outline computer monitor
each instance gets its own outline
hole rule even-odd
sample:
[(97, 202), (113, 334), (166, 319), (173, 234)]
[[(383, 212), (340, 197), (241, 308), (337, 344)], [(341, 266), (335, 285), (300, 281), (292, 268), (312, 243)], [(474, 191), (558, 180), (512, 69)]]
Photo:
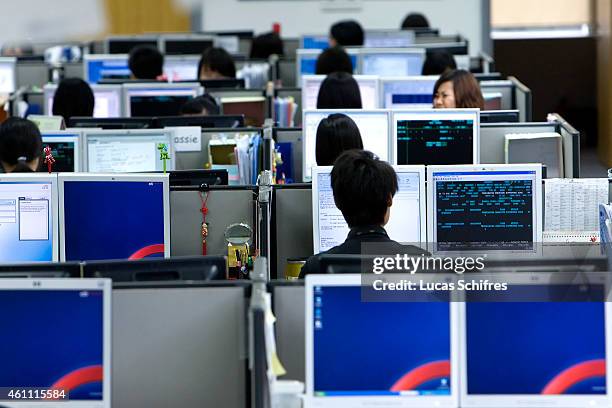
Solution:
[[(55, 161), (52, 168), (53, 172), (78, 172), (82, 170), (82, 136), (81, 132), (69, 131), (58, 131), (54, 132), (43, 132), (42, 137), (43, 147), (50, 147)], [(48, 166), (44, 163), (45, 157), (44, 151), (41, 154), (39, 172), (48, 172)]]
[(228, 96), (220, 98), (223, 115), (244, 115), (245, 126), (261, 127), (265, 121), (267, 114), (266, 96)]
[(177, 34), (175, 35), (165, 35), (160, 38), (160, 42), (163, 50), (166, 55), (197, 55), (199, 57), (205, 50), (214, 46), (215, 39), (213, 36), (197, 34)]
[(393, 111), (392, 116), (393, 125), (391, 146), (392, 150), (392, 163), (401, 164), (474, 164), (479, 163), (479, 109), (433, 109), (425, 109)]
[(391, 48), (387, 49), (377, 48), (365, 48), (360, 50), (360, 68), (359, 73), (364, 75), (393, 76), (416, 76), (421, 74), (423, 64), (425, 60), (425, 50), (416, 48), (410, 49), (406, 49)]
[(429, 186), (428, 191), (428, 240), (434, 244), (434, 251), (442, 252), (451, 251), (528, 251), (532, 252), (536, 250), (536, 243), (542, 242), (542, 164), (479, 165), (429, 166), (427, 172)]
[(379, 157), (382, 161), (387, 161), (389, 157), (389, 112), (384, 110), (306, 110), (303, 114), (303, 177), (304, 181), (310, 181), (311, 173), (311, 167), (316, 165), (316, 134), (320, 121), (332, 114), (337, 113), (345, 114), (353, 120), (359, 128), (365, 150), (369, 150)]
[(60, 257), (62, 261), (84, 261), (118, 259), (140, 259), (150, 257), (170, 257), (169, 179), (167, 174), (116, 175), (76, 174), (64, 173), (59, 176), (60, 214)]
[(461, 342), (461, 407), (516, 407), (609, 407), (612, 393), (610, 385), (612, 366), (609, 354), (612, 336), (610, 320), (612, 305), (606, 301), (609, 289), (605, 282), (607, 273), (592, 273), (586, 283), (577, 273), (569, 273), (566, 279), (560, 279), (557, 273), (520, 273), (503, 277), (508, 286), (506, 291), (481, 291), (468, 293), (466, 302), (459, 305), (463, 320)]
[(169, 116), (179, 115), (182, 107), (189, 100), (203, 93), (202, 89), (198, 83), (190, 83), (174, 84), (161, 83), (157, 84), (127, 84), (123, 85), (124, 95), (125, 116), (146, 117)]
[[(301, 75), (316, 75), (316, 64), (318, 57), (323, 50), (319, 49), (298, 49), (296, 52), (296, 86), (301, 86)], [(358, 74), (359, 62), (359, 49), (345, 49), (351, 60), (354, 74)]]
[[(394, 197), (389, 221), (385, 228), (391, 239), (404, 244), (415, 245), (426, 242), (426, 213), (425, 166), (394, 166), (398, 179), (398, 191)], [(321, 167), (312, 167), (312, 198), (314, 253), (324, 252), (344, 242), (350, 230), (341, 212), (335, 205), (331, 183), (331, 166)]]
[(188, 186), (195, 187), (215, 185), (228, 185), (228, 171), (220, 169), (204, 169), (200, 170), (175, 170), (170, 172), (170, 187)]
[(138, 118), (134, 117), (104, 118), (78, 117), (72, 117), (68, 119), (67, 128), (88, 128), (111, 129), (143, 129), (154, 128), (155, 118)]
[(45, 174), (0, 174), (0, 249), (0, 263), (43, 262), (58, 261), (59, 240), (57, 210), (58, 206), (57, 185), (57, 176)]
[(217, 115), (195, 116), (171, 116), (155, 118), (155, 126), (159, 128), (185, 126), (199, 126), (203, 128), (233, 128), (244, 127), (244, 115), (240, 114), (241, 115)]
[[(0, 386), (3, 390), (0, 400), (1, 406), (34, 406), (57, 407), (86, 406), (96, 408), (111, 408), (111, 281), (104, 279), (0, 279), (0, 320), (4, 328), (0, 353), (3, 368), (0, 372)], [(39, 399), (45, 395), (54, 399)]]
[(117, 260), (107, 261), (92, 261), (84, 263), (83, 274), (85, 278), (108, 278), (115, 282), (151, 282), (184, 281), (200, 281), (223, 280), (227, 279), (227, 265), (226, 258), (222, 256), (198, 256), (196, 257), (177, 257), (165, 259), (145, 259), (126, 261)]
[[(365, 76), (357, 75), (353, 77), (357, 82), (359, 87), (362, 101), (362, 109), (377, 109), (378, 107), (379, 81), (377, 76)], [(323, 75), (304, 75), (302, 78), (302, 109), (316, 109), (319, 90), (322, 83), (326, 77)]]
[(196, 56), (185, 55), (181, 56), (166, 56), (164, 60), (164, 65), (163, 70), (166, 77), (170, 82), (188, 81), (197, 82), (199, 77), (198, 68), (200, 57), (199, 55)]
[(131, 72), (128, 65), (128, 56), (124, 54), (111, 55), (105, 54), (87, 54), (83, 56), (84, 79), (91, 84), (95, 84), (105, 79), (129, 79), (131, 76)]
[(330, 46), (329, 43), (329, 36), (325, 34), (315, 35), (317, 34), (309, 34), (307, 35), (302, 35), (300, 43), (300, 49), (311, 49), (322, 50), (326, 49)]
[(174, 154), (172, 142), (172, 132), (162, 129), (153, 129), (149, 130), (93, 130), (84, 132), (84, 156), (85, 160), (84, 167), (90, 173), (122, 173), (164, 171), (164, 162), (160, 157), (159, 144), (165, 144), (168, 148), (169, 158), (165, 164), (167, 170), (174, 170)]
[(439, 292), (415, 292), (413, 301), (397, 302), (362, 302), (362, 275), (307, 275), (306, 283), (306, 406), (329, 407), (459, 407), (459, 357), (458, 350), (459, 320), (457, 303), (439, 299)]
[[(120, 117), (122, 113), (122, 90), (120, 85), (105, 85), (95, 84), (91, 86), (95, 99), (94, 111), (93, 116), (97, 118), (113, 118)], [(44, 86), (44, 110), (46, 115), (52, 115), (53, 107), (53, 102), (55, 94), (58, 85), (54, 84), (48, 84)]]
[(56, 262), (43, 262), (45, 263), (13, 264), (0, 264), (0, 279), (15, 278), (31, 279), (52, 278), (81, 278), (81, 264), (78, 262), (64, 262), (60, 263)]
[(491, 111), (480, 111), (480, 123), (516, 123), (520, 122), (519, 118), (519, 114), (520, 114), (518, 110), (495, 110)]
[(0, 94), (8, 94), (13, 93), (17, 89), (16, 70), (17, 59), (13, 57), (0, 57)]
[(409, 47), (415, 43), (415, 35), (414, 31), (402, 30), (366, 30), (363, 47), (374, 48), (386, 48)]
[(159, 45), (157, 36), (135, 35), (133, 36), (116, 36), (108, 37), (105, 42), (105, 51), (109, 54), (129, 54), (132, 49), (138, 46), (145, 46), (152, 47), (157, 49)]
[(434, 86), (439, 76), (414, 76), (412, 77), (400, 77), (390, 78), (392, 77), (381, 78), (380, 82), (381, 96), (380, 107), (386, 109), (398, 109), (431, 108), (433, 105), (433, 94)]

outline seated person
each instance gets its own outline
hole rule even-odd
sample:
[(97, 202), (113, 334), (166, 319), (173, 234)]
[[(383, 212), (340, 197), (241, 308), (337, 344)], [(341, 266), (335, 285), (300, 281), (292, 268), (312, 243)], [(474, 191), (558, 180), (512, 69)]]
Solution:
[(12, 173), (29, 172), (34, 172), (38, 169), (40, 162), (40, 158), (43, 153), (41, 133), (36, 125), (32, 122), (26, 119), (14, 117), (5, 121), (0, 127), (0, 172)]
[(198, 66), (199, 79), (202, 80), (236, 78), (236, 69), (234, 61), (230, 54), (222, 48), (211, 47), (205, 50), (203, 53)]
[(137, 46), (132, 49), (129, 54), (128, 66), (132, 74), (132, 79), (145, 80), (150, 80), (155, 81), (163, 78), (163, 73), (164, 57), (156, 48), (148, 46)]
[(272, 55), (277, 55), (282, 56), (284, 53), (282, 40), (278, 34), (273, 32), (266, 33), (257, 36), (252, 40), (249, 58), (252, 59), (268, 59)]
[(67, 124), (70, 117), (93, 117), (95, 104), (95, 97), (93, 92), (88, 83), (79, 78), (66, 78), (60, 82), (53, 98), (52, 113), (56, 116), (62, 116)]
[(350, 57), (342, 47), (335, 46), (337, 47), (331, 47), (325, 50), (318, 56), (315, 71), (316, 75), (327, 75), (336, 72), (345, 72), (353, 75), (353, 65)]
[(475, 108), (484, 109), (484, 99), (478, 82), (470, 72), (463, 70), (454, 70), (443, 73), (434, 85), (433, 107), (437, 109), (468, 108)]
[(351, 74), (343, 72), (336, 72), (328, 75), (322, 83), (320, 87), (317, 99), (317, 109), (362, 109), (362, 101), (359, 87), (357, 82)]
[(430, 28), (429, 22), (423, 14), (419, 13), (409, 13), (404, 19), (401, 26), (401, 30), (410, 30), (422, 28)]
[(431, 52), (428, 52), (422, 70), (422, 75), (434, 75), (438, 76), (450, 70), (454, 70), (457, 68), (455, 60), (452, 54), (446, 51), (435, 51)]
[(220, 109), (216, 102), (214, 98), (208, 94), (205, 94), (200, 96), (193, 98), (188, 101), (181, 107), (180, 114), (183, 116), (197, 116), (220, 115)]
[[(393, 168), (388, 163), (378, 160), (372, 152), (361, 150), (350, 150), (343, 153), (336, 161), (331, 173), (331, 183), (335, 204), (342, 213), (350, 229), (348, 236), (344, 243), (321, 254), (356, 255), (362, 254), (362, 243), (384, 243), (387, 254), (405, 254), (418, 256), (427, 252), (419, 248), (400, 244), (390, 239), (384, 228), (389, 219), (394, 196), (398, 190), (397, 176)], [(300, 277), (313, 273), (321, 273), (319, 259), (312, 255), (301, 269)]]
[(335, 23), (332, 27), (331, 26), (329, 43), (332, 48), (338, 45), (345, 47), (354, 46), (363, 46), (364, 42), (364, 33), (363, 29), (359, 23), (353, 20), (346, 20)]
[(315, 152), (317, 165), (322, 166), (331, 166), (343, 152), (354, 149), (363, 150), (363, 144), (359, 129), (353, 120), (345, 114), (338, 113), (330, 115), (319, 122), (316, 135), (316, 147)]

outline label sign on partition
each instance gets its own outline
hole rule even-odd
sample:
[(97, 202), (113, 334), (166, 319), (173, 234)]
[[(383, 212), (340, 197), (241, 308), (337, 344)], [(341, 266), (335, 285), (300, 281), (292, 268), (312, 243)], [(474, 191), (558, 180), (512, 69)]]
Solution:
[(201, 151), (202, 147), (201, 127), (173, 127), (169, 129), (173, 130), (173, 143), (175, 152), (197, 152)]

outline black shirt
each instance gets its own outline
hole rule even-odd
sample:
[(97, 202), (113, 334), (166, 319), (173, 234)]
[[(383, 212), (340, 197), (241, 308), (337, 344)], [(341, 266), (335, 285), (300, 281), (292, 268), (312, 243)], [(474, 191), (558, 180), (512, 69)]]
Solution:
[(381, 243), (385, 245), (377, 245), (377, 253), (382, 249), (384, 253), (368, 254), (369, 255), (387, 255), (404, 254), (416, 256), (425, 255), (429, 255), (428, 252), (415, 246), (407, 245), (403, 245), (390, 239), (385, 230), (382, 226), (367, 226), (363, 227), (356, 227), (351, 229), (344, 243), (319, 254), (309, 257), (300, 272), (300, 279), (309, 274), (326, 273), (320, 269), (319, 255), (366, 255), (362, 250), (362, 244), (367, 243)]

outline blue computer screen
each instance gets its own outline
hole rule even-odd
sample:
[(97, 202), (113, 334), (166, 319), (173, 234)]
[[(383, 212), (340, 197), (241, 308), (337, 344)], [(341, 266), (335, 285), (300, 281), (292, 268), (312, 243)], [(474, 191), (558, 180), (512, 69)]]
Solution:
[[(316, 67), (317, 57), (301, 57), (300, 67), (300, 71), (302, 75), (312, 75), (316, 74)], [(353, 66), (353, 70), (355, 71), (357, 66), (357, 55), (349, 55)]]
[(54, 261), (53, 244), (54, 233), (53, 228), (53, 219), (56, 210), (52, 204), (52, 190), (53, 186), (51, 182), (0, 182), (0, 263)]
[(416, 395), (450, 395), (450, 303), (423, 298), (424, 302), (362, 302), (360, 286), (324, 286), (314, 288), (313, 296), (314, 358), (314, 396), (371, 396), (397, 395), (402, 391), (412, 391)]
[(124, 60), (120, 59), (110, 59), (108, 60), (99, 60), (87, 61), (88, 67), (87, 71), (88, 75), (87, 82), (94, 84), (106, 79), (125, 79), (130, 78), (131, 72), (129, 68), (127, 59)]
[(302, 48), (307, 49), (319, 49), (323, 50), (329, 47), (329, 39), (325, 36), (304, 36), (303, 41)]
[[(595, 301), (580, 301), (574, 294), (569, 302), (526, 302), (498, 301), (489, 293), (489, 302), (466, 302), (466, 349), (468, 394), (606, 394), (605, 365), (605, 326), (604, 303)], [(549, 291), (549, 287), (531, 286), (528, 291)], [(575, 291), (579, 286), (575, 285), (569, 289)], [(506, 301), (512, 294), (505, 294)], [(602, 299), (600, 294), (594, 299)]]
[(65, 181), (64, 186), (65, 254), (68, 261), (77, 260), (126, 259), (147, 256), (163, 257), (163, 251), (159, 252), (164, 243), (164, 219), (163, 186), (160, 182), (89, 181)]
[(0, 324), (3, 331), (0, 349), (0, 358), (2, 365), (0, 372), (0, 387), (15, 388), (48, 388), (60, 384), (72, 384), (71, 388), (66, 389), (71, 400), (103, 400), (103, 292), (98, 290), (92, 291), (66, 290), (0, 290)]

